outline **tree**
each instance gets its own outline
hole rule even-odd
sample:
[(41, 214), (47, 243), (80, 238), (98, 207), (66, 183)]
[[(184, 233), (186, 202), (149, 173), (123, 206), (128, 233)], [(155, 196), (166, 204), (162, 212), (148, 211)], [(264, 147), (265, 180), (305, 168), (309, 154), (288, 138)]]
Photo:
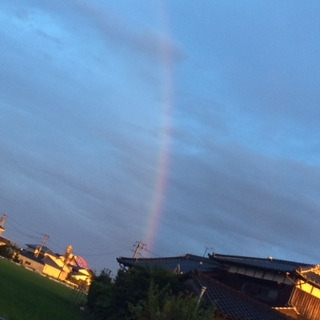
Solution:
[(10, 259), (16, 261), (17, 261), (18, 252), (20, 251), (17, 245), (9, 243), (6, 244), (0, 247), (0, 256), (2, 256), (8, 259)]
[(111, 275), (111, 271), (104, 269), (99, 276), (94, 277), (88, 293), (87, 300), (87, 306), (90, 312), (97, 320), (104, 319), (106, 315), (110, 313), (112, 309), (112, 301), (113, 289), (114, 285), (112, 281)]
[(215, 308), (212, 307), (205, 310), (202, 306), (199, 306), (199, 299), (192, 294), (182, 293), (174, 294), (165, 287), (160, 289), (152, 283), (151, 284), (148, 291), (148, 295), (146, 300), (140, 302), (135, 305), (130, 305), (130, 309), (132, 320), (214, 320)]
[(109, 271), (105, 271), (93, 279), (88, 295), (88, 308), (95, 320), (105, 319), (112, 320), (185, 320), (202, 320), (213, 319), (211, 309), (207, 311), (201, 307), (198, 308), (198, 298), (187, 292), (184, 286), (185, 279), (181, 276), (179, 276), (170, 271), (160, 268), (149, 268), (135, 267), (128, 270), (123, 269), (119, 270), (115, 279), (112, 279)]

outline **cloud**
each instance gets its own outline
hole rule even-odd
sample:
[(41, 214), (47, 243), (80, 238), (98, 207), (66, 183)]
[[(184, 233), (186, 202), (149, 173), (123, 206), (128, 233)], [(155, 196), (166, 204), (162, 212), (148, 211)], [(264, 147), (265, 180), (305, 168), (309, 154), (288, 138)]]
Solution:
[[(89, 36), (94, 34), (104, 41), (107, 48), (112, 42), (121, 52), (121, 48), (125, 48), (131, 54), (141, 54), (145, 57), (159, 63), (177, 63), (182, 59), (183, 55), (182, 51), (172, 40), (169, 34), (164, 34), (153, 28), (142, 27), (138, 28), (132, 28), (131, 25), (127, 24), (125, 19), (103, 4), (98, 2), (73, 0), (67, 3), (57, 3), (53, 4), (49, 1), (33, 1), (27, 7), (23, 7), (20, 2), (18, 9), (15, 9), (15, 15), (21, 20), (25, 22), (31, 19), (32, 14), (38, 13), (47, 16), (51, 16), (55, 23), (59, 23), (60, 26), (68, 26), (66, 31), (80, 38)], [(41, 36), (54, 41), (60, 44), (60, 39), (50, 34), (44, 30), (36, 29), (36, 31)], [(43, 24), (41, 28), (46, 28)]]
[[(30, 1), (26, 7), (19, 2), (2, 3), (0, 39), (2, 43), (0, 81), (0, 166), (1, 211), (9, 213), (7, 234), (18, 241), (31, 242), (29, 237), (14, 229), (21, 227), (33, 236), (46, 232), (50, 234), (50, 245), (60, 251), (71, 242), (79, 253), (91, 253), (94, 267), (116, 267), (115, 255), (131, 255), (130, 245), (145, 235), (150, 218), (153, 198), (160, 172), (168, 176), (167, 189), (163, 191), (164, 202), (155, 236), (156, 246), (148, 249), (162, 255), (190, 253), (203, 254), (205, 244), (213, 245), (217, 251), (224, 253), (273, 256), (290, 259), (317, 260), (317, 225), (319, 179), (317, 129), (318, 118), (317, 93), (318, 82), (316, 57), (319, 47), (311, 41), (317, 33), (315, 15), (311, 15), (309, 25), (304, 18), (311, 13), (309, 8), (294, 7), (284, 19), (285, 8), (276, 3), (250, 6), (236, 4), (216, 3), (204, 8), (190, 4), (181, 7), (176, 3), (168, 5), (172, 35), (156, 20), (159, 13), (150, 11), (151, 3), (143, 9), (151, 14), (146, 17), (135, 8), (89, 1), (73, 1), (67, 3), (47, 1)], [(161, 167), (163, 152), (170, 155), (168, 168)], [(300, 24), (295, 24), (297, 14), (304, 21)]]
[(136, 52), (144, 54), (147, 57), (158, 62), (170, 63), (174, 63), (178, 62), (182, 59), (183, 55), (180, 48), (171, 40), (167, 34), (158, 34), (155, 32), (145, 30), (137, 32), (125, 23), (125, 21), (111, 13), (108, 9), (103, 7), (94, 5), (91, 1), (85, 2), (74, 2), (74, 7), (79, 12), (95, 26), (96, 30), (100, 32), (109, 43), (110, 40), (117, 45), (126, 47), (132, 53)]
[[(180, 232), (187, 236), (193, 237), (196, 229), (217, 245), (216, 250), (224, 252), (229, 245), (217, 237), (230, 237), (236, 245), (232, 252), (245, 252), (250, 255), (260, 243), (268, 243), (270, 255), (279, 248), (289, 251), (293, 250), (309, 252), (309, 258), (315, 261), (317, 257), (316, 253), (312, 254), (308, 248), (310, 243), (314, 242), (317, 237), (317, 214), (320, 205), (315, 196), (319, 186), (319, 169), (293, 161), (286, 161), (253, 153), (244, 146), (217, 146), (213, 144), (212, 148), (200, 156), (195, 156), (176, 154), (174, 156), (171, 180), (169, 184), (165, 223), (172, 224), (181, 224)], [(255, 245), (247, 246), (250, 241)], [(243, 243), (242, 238), (248, 239)], [(173, 219), (175, 223), (168, 223)], [(209, 235), (216, 234), (215, 238)]]

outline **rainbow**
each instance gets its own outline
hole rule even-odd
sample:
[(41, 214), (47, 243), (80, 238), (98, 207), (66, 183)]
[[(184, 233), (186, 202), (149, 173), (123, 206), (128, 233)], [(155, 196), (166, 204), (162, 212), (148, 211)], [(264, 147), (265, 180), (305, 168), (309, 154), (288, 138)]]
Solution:
[[(162, 128), (161, 145), (159, 149), (159, 154), (157, 168), (158, 168), (156, 178), (154, 191), (152, 196), (149, 214), (147, 220), (146, 231), (144, 239), (149, 252), (152, 250), (156, 242), (162, 213), (163, 209), (163, 205), (168, 178), (170, 159), (171, 124), (173, 101), (173, 93), (172, 76), (171, 72), (172, 68), (172, 54), (169, 47), (161, 44), (161, 55), (165, 64), (162, 77), (163, 79), (163, 113)], [(158, 6), (159, 17), (167, 35), (168, 33), (167, 22), (164, 5), (160, 0), (157, 2)]]

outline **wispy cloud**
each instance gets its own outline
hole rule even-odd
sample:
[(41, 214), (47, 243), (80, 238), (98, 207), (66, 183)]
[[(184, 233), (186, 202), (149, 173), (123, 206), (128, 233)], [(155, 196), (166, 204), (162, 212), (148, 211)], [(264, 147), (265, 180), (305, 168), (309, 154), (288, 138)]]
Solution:
[(131, 7), (92, 1), (69, 1), (64, 3), (32, 0), (27, 5), (17, 1), (1, 2), (0, 24), (1, 58), (0, 79), (0, 191), (0, 211), (9, 213), (7, 235), (21, 242), (34, 241), (13, 228), (21, 222), (29, 234), (49, 232), (51, 245), (58, 251), (71, 242), (80, 253), (91, 253), (92, 266), (116, 268), (115, 255), (131, 255), (130, 246), (146, 233), (159, 174), (164, 141), (163, 137), (168, 119), (168, 102), (171, 106), (170, 131), (166, 141), (170, 157), (167, 187), (163, 194), (164, 203), (158, 223), (155, 248), (148, 248), (158, 254), (204, 253), (204, 244), (211, 244), (220, 252), (240, 254), (276, 255), (280, 258), (312, 260), (317, 263), (319, 166), (317, 133), (319, 120), (318, 65), (319, 47), (315, 40), (319, 34), (317, 4), (291, 5), (290, 9), (276, 1), (261, 4), (215, 3), (199, 6), (192, 3), (167, 3), (166, 22), (151, 2)]

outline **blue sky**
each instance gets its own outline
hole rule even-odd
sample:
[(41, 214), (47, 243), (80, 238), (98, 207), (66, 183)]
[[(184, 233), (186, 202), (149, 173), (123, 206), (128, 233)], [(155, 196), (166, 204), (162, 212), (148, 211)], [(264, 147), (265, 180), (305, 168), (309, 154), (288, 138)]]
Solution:
[[(319, 18), (320, 4), (316, 1), (222, 1), (134, 1), (66, 1), (2, 1), (0, 5), (0, 62), (0, 213), (8, 213), (5, 236), (22, 244), (39, 242), (44, 232), (49, 234), (48, 246), (60, 253), (71, 243), (76, 254), (85, 256), (94, 269), (117, 269), (116, 256), (132, 256), (132, 245), (138, 240), (146, 241), (156, 193), (161, 204), (152, 242), (142, 256), (166, 256), (190, 253), (202, 255), (206, 246), (225, 254), (252, 255), (320, 263), (318, 252), (320, 213), (319, 127), (320, 121)], [(165, 189), (156, 187), (161, 181)], [(161, 166), (163, 158), (169, 162)]]

